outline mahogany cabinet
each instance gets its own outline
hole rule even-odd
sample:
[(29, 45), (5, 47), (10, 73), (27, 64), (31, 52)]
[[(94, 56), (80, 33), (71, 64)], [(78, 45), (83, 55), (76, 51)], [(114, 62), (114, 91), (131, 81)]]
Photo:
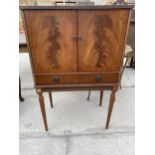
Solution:
[(130, 17), (130, 11), (133, 6), (128, 5), (116, 6), (114, 6), (43, 6), (23, 6), (19, 8), (22, 10), (22, 16), (24, 23), (31, 61), (31, 63), (35, 85), (39, 98), (42, 113), (46, 130), (48, 130), (43, 96), (42, 92), (46, 91), (63, 90), (92, 89), (108, 89), (112, 90), (109, 106), (109, 112), (108, 112), (106, 128), (108, 128), (113, 105), (115, 98), (115, 93), (118, 88), (122, 66), (122, 61), (126, 38)]

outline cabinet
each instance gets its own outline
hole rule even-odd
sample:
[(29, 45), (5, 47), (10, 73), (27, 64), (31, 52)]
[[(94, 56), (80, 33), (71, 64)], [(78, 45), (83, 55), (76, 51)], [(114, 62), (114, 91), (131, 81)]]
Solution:
[[(122, 60), (126, 38), (130, 14), (131, 6), (128, 5), (124, 6), (62, 6), (24, 6), (20, 7), (22, 11), (24, 24), (27, 35), (27, 39), (35, 84), (39, 97), (42, 110), (45, 127), (47, 130), (44, 104), (42, 92), (50, 90), (65, 90), (88, 89), (112, 89), (111, 100), (111, 106), (113, 105), (115, 93), (118, 87), (120, 74), (122, 66)], [(111, 112), (109, 108), (109, 114), (106, 118), (110, 120)], [(107, 122), (107, 127), (109, 126), (109, 122)]]

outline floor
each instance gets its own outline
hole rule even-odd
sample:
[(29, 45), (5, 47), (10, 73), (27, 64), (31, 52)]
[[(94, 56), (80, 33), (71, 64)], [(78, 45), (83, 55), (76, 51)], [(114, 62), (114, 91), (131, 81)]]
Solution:
[(135, 84), (134, 80), (135, 76), (135, 71), (132, 69), (126, 69), (122, 81), (122, 89), (117, 92), (116, 100), (110, 125), (109, 129), (107, 130), (103, 127), (105, 127), (106, 116), (108, 108), (108, 103), (110, 92), (106, 90), (104, 93), (103, 104), (102, 108), (98, 106), (99, 102), (99, 91), (92, 91), (90, 101), (86, 101), (88, 91), (62, 92), (54, 92), (53, 94), (54, 108), (52, 109), (49, 102), (48, 94), (44, 93), (45, 99), (45, 103), (46, 109), (49, 128), (49, 132), (45, 132), (37, 96), (34, 88), (33, 81), (29, 59), (28, 54), (20, 54), (20, 58), (19, 62), (20, 68), (19, 68), (22, 81), (22, 94), (26, 101), (19, 103), (20, 127), (19, 131), (20, 143), (19, 152), (20, 150), (20, 155), (134, 155), (134, 138), (135, 130), (134, 124), (135, 92)]

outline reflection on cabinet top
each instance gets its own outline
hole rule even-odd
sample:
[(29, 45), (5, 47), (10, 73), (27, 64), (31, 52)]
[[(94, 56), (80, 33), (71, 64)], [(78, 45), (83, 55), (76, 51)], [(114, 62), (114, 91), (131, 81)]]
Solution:
[(92, 6), (20, 6), (19, 8), (22, 10), (60, 10), (58, 9), (62, 10), (65, 9), (63, 10), (69, 9), (78, 10), (85, 9), (83, 10), (90, 9), (88, 10), (92, 9), (96, 9), (94, 10), (99, 9), (124, 9), (122, 8), (127, 9), (127, 8), (131, 9), (135, 6), (133, 5), (96, 5)]

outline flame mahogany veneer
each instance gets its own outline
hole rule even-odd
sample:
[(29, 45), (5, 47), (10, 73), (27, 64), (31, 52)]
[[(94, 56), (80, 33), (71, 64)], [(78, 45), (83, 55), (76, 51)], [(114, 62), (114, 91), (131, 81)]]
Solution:
[[(130, 17), (130, 13), (133, 6), (128, 5), (124, 6), (125, 5), (119, 6), (115, 5), (115, 6), (65, 6), (24, 6), (20, 7), (24, 24), (29, 51), (36, 90), (38, 94), (45, 127), (46, 130), (48, 130), (44, 101), (42, 93), (46, 91), (67, 90), (86, 90), (90, 89), (95, 90), (101, 90), (110, 89), (111, 93), (107, 118), (106, 128), (108, 128), (113, 106), (115, 99), (115, 93), (118, 89), (123, 60), (123, 56), (127, 33)], [(52, 100), (51, 95), (49, 100)]]

